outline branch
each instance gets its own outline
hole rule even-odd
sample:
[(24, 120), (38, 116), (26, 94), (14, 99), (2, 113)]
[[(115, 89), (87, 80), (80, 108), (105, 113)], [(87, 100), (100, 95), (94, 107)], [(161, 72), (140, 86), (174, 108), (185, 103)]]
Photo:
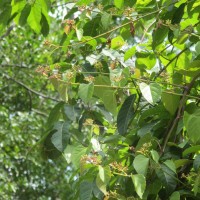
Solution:
[(43, 98), (49, 99), (53, 101), (60, 102), (60, 101), (56, 99), (45, 95), (41, 93), (30, 88), (23, 83), (5, 74), (3, 75), (8, 79), (13, 81), (24, 88), (30, 92), (39, 96)]
[(17, 67), (22, 68), (31, 69), (23, 65), (17, 64), (0, 64), (0, 67)]
[(189, 84), (189, 85), (185, 87), (182, 98), (181, 98), (179, 107), (178, 108), (177, 115), (176, 113), (176, 118), (175, 118), (171, 127), (165, 139), (164, 143), (161, 154), (162, 153), (164, 152), (169, 139), (171, 135), (178, 123), (180, 118), (181, 118), (184, 106), (187, 99), (187, 95), (191, 92), (190, 91), (192, 88), (196, 80), (196, 79), (200, 77), (200, 73), (198, 73), (192, 80)]
[(15, 26), (16, 25), (12, 25), (7, 29), (6, 33), (1, 36), (0, 39), (1, 40), (5, 37), (7, 37), (11, 32)]
[(179, 56), (184, 52), (190, 48), (188, 47), (187, 47), (180, 52), (173, 58), (170, 60), (166, 66), (162, 68), (154, 78), (153, 80), (155, 81), (160, 75), (163, 71), (165, 71), (170, 64), (175, 60), (178, 59)]

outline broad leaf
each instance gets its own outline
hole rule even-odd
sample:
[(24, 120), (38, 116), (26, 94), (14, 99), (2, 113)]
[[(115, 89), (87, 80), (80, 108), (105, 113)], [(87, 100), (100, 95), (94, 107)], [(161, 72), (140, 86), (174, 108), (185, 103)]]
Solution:
[(117, 124), (118, 132), (123, 135), (127, 132), (127, 129), (130, 122), (133, 118), (134, 114), (134, 108), (133, 108), (136, 97), (136, 95), (134, 94), (130, 96), (123, 102), (122, 106), (118, 114), (117, 119)]
[(91, 84), (80, 84), (78, 92), (79, 97), (86, 103), (90, 102), (89, 101), (92, 97), (94, 89), (94, 87), (93, 83), (89, 83)]
[(111, 171), (109, 166), (101, 167), (103, 166), (99, 165), (99, 176), (102, 181), (107, 184), (107, 182), (108, 184), (111, 178)]
[(55, 124), (54, 129), (55, 130), (57, 131), (52, 135), (51, 140), (55, 147), (60, 151), (64, 151), (64, 150), (66, 147), (69, 141), (70, 136), (70, 132), (69, 130), (70, 126), (69, 122), (57, 122), (59, 123)]
[(161, 96), (161, 89), (160, 85), (156, 83), (152, 83), (148, 85), (145, 83), (140, 83), (139, 86), (142, 93), (144, 97), (149, 103), (154, 105), (156, 102), (160, 100)]
[(184, 114), (184, 124), (187, 131), (187, 134), (189, 138), (192, 142), (196, 144), (200, 142), (200, 136), (199, 132), (200, 128), (200, 109), (196, 109), (196, 111), (191, 114), (190, 114), (186, 112)]
[(112, 18), (112, 17), (109, 13), (105, 12), (102, 14), (101, 20), (102, 26), (103, 24), (104, 29), (106, 29), (110, 26)]
[(166, 192), (169, 193), (173, 192), (176, 187), (177, 183), (176, 179), (176, 175), (169, 167), (164, 164), (162, 164), (160, 169), (157, 169), (156, 172), (157, 175), (160, 180), (165, 187), (166, 188)]
[(167, 110), (168, 110), (171, 115), (174, 115), (179, 105), (180, 99), (180, 97), (176, 95), (172, 94), (170, 94), (163, 92), (162, 95), (162, 100), (164, 105), (166, 109)]
[(93, 183), (88, 181), (82, 181), (80, 185), (80, 200), (91, 200), (92, 198)]
[(128, 60), (130, 58), (134, 55), (136, 51), (136, 47), (135, 46), (131, 48), (126, 51), (124, 55), (124, 61)]
[(114, 3), (117, 8), (121, 9), (122, 8), (124, 4), (124, 0), (114, 0)]
[(190, 147), (183, 151), (183, 157), (184, 157), (189, 154), (191, 153), (195, 153), (199, 151), (200, 151), (200, 145), (196, 145), (191, 147)]
[[(97, 76), (94, 83), (94, 95), (100, 98), (103, 102), (106, 109), (114, 115), (116, 115), (117, 104), (115, 95), (114, 90), (109, 87), (111, 84), (110, 79), (108, 77), (104, 76)], [(105, 88), (104, 86), (105, 84)]]
[(27, 21), (29, 25), (36, 33), (40, 33), (41, 29), (40, 21), (41, 21), (42, 16), (40, 3), (36, 1), (33, 5), (31, 9), (30, 13), (27, 19)]
[(80, 29), (76, 28), (76, 34), (79, 41), (82, 39), (83, 35), (83, 29), (79, 28)]
[(87, 150), (87, 148), (80, 144), (77, 143), (72, 146), (72, 151), (71, 160), (73, 164), (75, 167), (75, 168), (79, 168), (80, 166), (80, 161), (82, 156), (85, 155), (85, 154)]
[(135, 188), (136, 192), (141, 199), (142, 199), (142, 197), (145, 191), (146, 187), (146, 181), (145, 177), (141, 174), (137, 174), (135, 175), (131, 175), (132, 180)]
[(96, 184), (100, 191), (104, 193), (105, 196), (107, 193), (106, 187), (106, 183), (101, 180), (103, 179), (101, 179), (99, 174), (97, 174), (96, 180)]
[(173, 192), (172, 195), (171, 195), (169, 200), (180, 200), (180, 194), (177, 190), (176, 192)]
[(194, 162), (193, 161), (193, 166), (196, 172), (198, 172), (200, 168), (200, 154), (196, 156)]
[(111, 48), (114, 49), (119, 49), (125, 44), (124, 39), (120, 36), (116, 37), (111, 40)]
[(58, 121), (61, 114), (61, 109), (63, 108), (64, 104), (64, 102), (59, 102), (59, 103), (55, 105), (55, 106), (51, 111), (48, 118), (47, 123), (48, 128), (54, 125), (54, 123)]
[(149, 162), (149, 158), (148, 158), (143, 155), (137, 155), (134, 160), (133, 163), (133, 165), (135, 169), (138, 174), (144, 174), (142, 175), (146, 176), (148, 168)]

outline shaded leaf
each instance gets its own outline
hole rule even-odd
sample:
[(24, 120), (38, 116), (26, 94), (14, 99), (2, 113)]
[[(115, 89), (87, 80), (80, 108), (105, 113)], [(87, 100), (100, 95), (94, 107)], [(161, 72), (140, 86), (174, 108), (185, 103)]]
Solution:
[(169, 200), (180, 200), (180, 194), (177, 190), (176, 192), (173, 192), (172, 195), (171, 195)]
[(54, 127), (54, 130), (56, 130), (54, 134), (52, 135), (51, 140), (54, 145), (58, 150), (62, 152), (66, 147), (69, 141), (70, 137), (70, 132), (69, 130), (70, 126), (69, 122), (57, 122)]
[(88, 181), (82, 181), (80, 185), (80, 200), (91, 200), (92, 198), (93, 183)]
[(126, 133), (128, 126), (130, 122), (133, 118), (134, 114), (134, 110), (133, 106), (136, 98), (136, 95), (134, 94), (130, 96), (123, 102), (122, 106), (118, 114), (117, 119), (117, 124), (118, 132), (123, 135)]
[(166, 189), (166, 193), (168, 193), (169, 194), (173, 192), (176, 187), (177, 183), (176, 178), (176, 174), (168, 167), (164, 164), (162, 164), (160, 169), (158, 169), (157, 168), (156, 173), (158, 177), (161, 181), (163, 185), (164, 185)]
[(49, 127), (54, 125), (54, 123), (58, 121), (61, 114), (61, 109), (63, 108), (64, 104), (64, 102), (59, 102), (59, 103), (55, 105), (55, 106), (51, 111), (48, 118), (47, 123), (48, 129)]
[(199, 132), (200, 128), (200, 109), (196, 109), (192, 114), (190, 114), (186, 112), (184, 112), (184, 125), (187, 131), (187, 134), (190, 140), (194, 143), (195, 143), (195, 144), (200, 142), (200, 136)]

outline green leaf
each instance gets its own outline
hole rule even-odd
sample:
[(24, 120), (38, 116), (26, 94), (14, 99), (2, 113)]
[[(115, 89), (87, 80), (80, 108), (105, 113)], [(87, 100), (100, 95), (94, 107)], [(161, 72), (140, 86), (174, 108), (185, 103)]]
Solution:
[(111, 178), (111, 171), (109, 166), (101, 167), (103, 166), (99, 165), (99, 176), (102, 181), (106, 184), (108, 184)]
[(72, 146), (71, 160), (73, 164), (75, 167), (76, 168), (78, 169), (80, 166), (80, 161), (82, 156), (85, 155), (85, 154), (87, 150), (87, 148), (80, 144), (77, 143)]
[(138, 174), (142, 174), (142, 175), (146, 176), (148, 168), (149, 162), (149, 158), (148, 158), (143, 155), (137, 155), (134, 160), (133, 163), (133, 165), (135, 169)]
[(59, 102), (59, 103), (55, 105), (55, 106), (51, 111), (48, 118), (47, 123), (48, 128), (54, 125), (54, 123), (58, 121), (61, 114), (61, 109), (63, 108), (64, 104), (64, 102)]
[(81, 40), (83, 36), (83, 29), (79, 28), (80, 29), (76, 28), (76, 34), (79, 41), (81, 41)]
[(156, 102), (160, 100), (161, 96), (161, 89), (160, 85), (156, 83), (152, 83), (149, 85), (147, 85), (147, 84), (143, 82), (144, 83), (140, 83), (139, 86), (142, 93), (144, 97), (149, 103), (154, 105)]
[(91, 98), (92, 98), (94, 89), (94, 84), (92, 83), (88, 84), (80, 84), (79, 87), (78, 94), (81, 99), (86, 103), (88, 103)]
[(194, 61), (187, 65), (188, 64), (184, 65), (185, 67), (185, 69), (176, 70), (178, 71), (178, 72), (186, 76), (193, 77), (194, 77), (198, 74), (200, 73), (200, 60), (194, 60)]
[(124, 39), (120, 36), (116, 37), (111, 40), (111, 48), (114, 49), (119, 49), (125, 44)]
[(140, 69), (146, 69), (144, 70), (149, 69), (149, 70), (151, 69), (155, 66), (156, 62), (156, 60), (155, 55), (151, 53), (137, 52), (136, 55), (137, 59), (136, 60), (136, 67)]
[(194, 162), (193, 161), (193, 166), (196, 172), (198, 172), (200, 168), (200, 154), (196, 156)]
[(43, 13), (42, 12), (41, 25), (41, 33), (45, 36), (47, 36), (49, 32), (49, 24), (47, 20), (47, 19)]
[(171, 160), (166, 160), (164, 163), (165, 165), (175, 173), (176, 173), (176, 167), (173, 161)]
[(169, 200), (180, 200), (180, 194), (177, 190), (176, 192), (173, 192), (172, 195), (171, 195)]
[(180, 97), (176, 95), (163, 92), (162, 95), (162, 101), (167, 111), (170, 111), (168, 112), (172, 115), (174, 115), (179, 105), (180, 99)]
[(80, 185), (80, 200), (91, 200), (92, 198), (93, 184), (92, 182), (86, 181), (82, 181)]
[(164, 26), (160, 26), (162, 27), (159, 27), (153, 31), (152, 38), (153, 36), (152, 48), (155, 49), (158, 45), (162, 43), (166, 37), (168, 33), (168, 28)]
[(94, 1), (95, 0), (79, 0), (77, 3), (77, 5), (81, 6), (88, 5)]
[(103, 179), (101, 179), (99, 174), (97, 174), (96, 180), (96, 184), (100, 191), (102, 191), (104, 194), (105, 196), (107, 194), (106, 185), (106, 183), (101, 180)]
[[(186, 3), (184, 3), (180, 5), (175, 11), (172, 18), (171, 23), (172, 25), (177, 24), (179, 24), (183, 16), (184, 12), (184, 10)], [(174, 36), (173, 30), (170, 29), (168, 35), (168, 39), (170, 43), (172, 43)]]
[(184, 125), (187, 131), (187, 134), (190, 140), (195, 144), (199, 143), (200, 141), (200, 136), (199, 132), (200, 128), (200, 109), (196, 109), (192, 114), (190, 114), (186, 112), (184, 112), (184, 116), (183, 121), (184, 121)]
[(199, 172), (196, 177), (195, 180), (193, 188), (194, 192), (195, 197), (197, 194), (198, 192), (199, 194), (200, 184), (200, 172)]
[(75, 106), (71, 105), (67, 105), (65, 104), (64, 108), (64, 112), (67, 118), (72, 121), (76, 121), (77, 117), (78, 119), (81, 114), (81, 110), (78, 106), (74, 105)]
[(27, 21), (30, 27), (38, 34), (39, 34), (41, 30), (41, 26), (40, 22), (42, 17), (41, 10), (42, 12), (40, 4), (36, 1), (33, 5), (31, 9), (30, 13), (27, 19)]
[(12, 7), (12, 11), (11, 15), (15, 14), (16, 12), (18, 15), (19, 17), (19, 15), (25, 6), (26, 5), (26, 1), (24, 0), (19, 1), (13, 0), (12, 1), (11, 3)]
[(146, 187), (146, 181), (145, 177), (141, 174), (137, 174), (135, 175), (131, 175), (132, 180), (135, 188), (136, 192), (141, 199), (142, 199), (142, 197), (145, 191)]
[(117, 8), (121, 9), (122, 8), (124, 4), (124, 0), (114, 0), (114, 4)]
[(124, 55), (124, 61), (128, 60), (130, 58), (135, 54), (136, 48), (135, 46), (131, 48), (126, 51)]
[(66, 147), (69, 141), (70, 135), (70, 131), (69, 133), (70, 126), (69, 122), (59, 122), (55, 124), (54, 129), (55, 130), (57, 131), (52, 135), (51, 140), (54, 145), (58, 150), (62, 152)]
[(117, 113), (117, 103), (114, 91), (110, 90), (109, 91), (105, 91), (102, 98), (105, 108), (114, 115), (118, 114)]
[(104, 28), (104, 29), (108, 29), (110, 25), (112, 20), (112, 16), (108, 13), (107, 12), (103, 12), (101, 19), (101, 22)]
[(30, 13), (31, 9), (31, 5), (30, 4), (26, 4), (26, 5), (21, 12), (20, 15), (19, 19), (19, 23), (21, 26), (25, 25), (25, 24), (27, 21), (27, 19)]
[(160, 157), (157, 151), (153, 150), (149, 151), (151, 152), (151, 155), (153, 159), (157, 164), (158, 162)]
[(191, 163), (193, 161), (186, 159), (177, 159), (179, 160), (174, 160), (174, 163), (176, 167), (176, 169), (183, 166)]
[(126, 99), (122, 105), (122, 106), (118, 114), (117, 119), (117, 124), (118, 132), (123, 135), (127, 132), (127, 129), (130, 122), (133, 118), (134, 114), (134, 110), (133, 106), (136, 98), (136, 95), (134, 94), (132, 95), (131, 95)]
[(164, 164), (162, 164), (160, 169), (157, 169), (156, 172), (157, 175), (160, 180), (165, 187), (166, 188), (166, 192), (169, 193), (173, 192), (176, 187), (177, 183), (176, 179), (176, 175), (169, 167)]
[(184, 157), (189, 154), (191, 153), (195, 153), (199, 151), (200, 151), (200, 145), (198, 145), (190, 147), (183, 151), (183, 157)]
[(139, 6), (144, 6), (148, 5), (151, 1), (152, 0), (137, 0), (136, 5)]
[(6, 7), (0, 8), (2, 9), (0, 13), (0, 24), (3, 24), (1, 25), (6, 26), (11, 16), (11, 13), (12, 9), (10, 4), (8, 5), (4, 6)]
[[(114, 115), (116, 115), (117, 110), (117, 104), (115, 94), (113, 90), (114, 89), (107, 87), (111, 85), (110, 79), (108, 77), (104, 76), (99, 76), (95, 78), (94, 87), (94, 95), (100, 98), (103, 102), (106, 109)], [(105, 88), (104, 86), (105, 84)], [(96, 86), (97, 85), (99, 86)]]

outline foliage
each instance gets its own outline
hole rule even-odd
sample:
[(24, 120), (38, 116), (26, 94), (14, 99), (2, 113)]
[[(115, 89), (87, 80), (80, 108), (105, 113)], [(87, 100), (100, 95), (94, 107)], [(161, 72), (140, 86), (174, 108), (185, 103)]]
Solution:
[[(3, 20), (0, 21), (2, 28), (13, 20), (21, 26), (28, 26), (37, 34), (48, 37), (45, 43), (47, 53), (43, 55), (46, 62), (41, 59), (38, 63), (45, 64), (37, 68), (37, 72), (49, 80), (49, 84), (54, 86), (62, 99), (51, 111), (48, 118), (46, 128), (47, 133), (36, 145), (42, 145), (43, 154), (53, 160), (59, 157), (65, 158), (66, 162), (76, 174), (69, 182), (74, 192), (68, 199), (79, 199), (83, 200), (98, 199), (199, 199), (200, 187), (200, 168), (199, 149), (200, 141), (199, 132), (200, 116), (199, 111), (200, 67), (200, 28), (199, 13), (200, 5), (199, 1), (189, 0), (172, 1), (166, 0), (155, 1), (143, 0), (132, 1), (116, 0), (79, 0), (72, 2), (65, 1), (61, 2), (38, 0), (30, 2), (13, 0), (12, 2), (6, 1), (0, 2), (4, 7), (0, 14)], [(58, 19), (52, 15), (58, 13), (62, 16), (63, 9), (68, 10), (59, 26), (57, 25)]]

